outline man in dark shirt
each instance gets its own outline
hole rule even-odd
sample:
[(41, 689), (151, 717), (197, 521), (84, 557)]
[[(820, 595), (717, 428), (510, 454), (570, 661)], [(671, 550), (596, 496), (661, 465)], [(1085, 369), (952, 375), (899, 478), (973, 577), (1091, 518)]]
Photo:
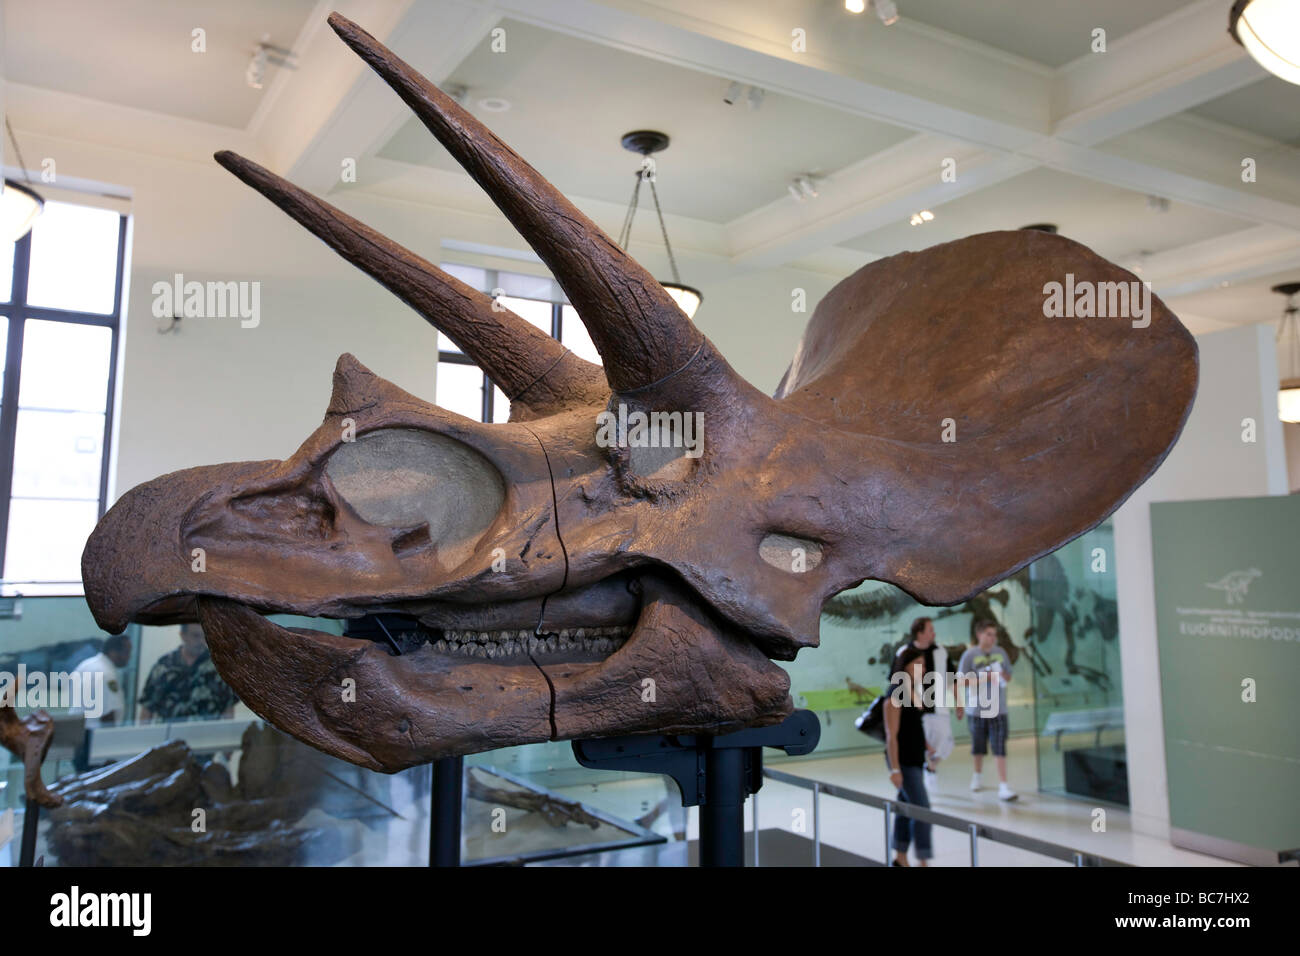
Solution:
[(237, 696), (221, 678), (212, 662), (201, 626), (197, 624), (185, 624), (180, 628), (181, 646), (160, 658), (151, 669), (140, 699), (140, 723), (147, 723), (156, 718), (163, 720), (232, 718)]
[[(922, 722), (925, 732), (926, 755), (925, 768), (927, 789), (937, 788), (937, 769), (939, 762), (947, 758), (954, 748), (954, 738), (947, 703), (950, 674), (955, 670), (945, 648), (937, 644), (933, 618), (922, 616), (912, 622), (907, 640), (898, 647), (892, 668), (897, 671), (906, 659), (910, 659), (919, 651), (924, 657), (924, 687), (928, 689), (922, 709)], [(961, 706), (958, 702), (958, 719), (962, 716)]]

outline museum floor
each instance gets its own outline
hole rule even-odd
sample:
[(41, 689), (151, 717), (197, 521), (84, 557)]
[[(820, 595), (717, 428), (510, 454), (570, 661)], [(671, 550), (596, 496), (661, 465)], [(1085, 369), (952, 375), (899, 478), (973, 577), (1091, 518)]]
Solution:
[[(1035, 791), (1034, 740), (1025, 736), (1009, 741), (1009, 778), (1020, 799), (1006, 805), (998, 800), (991, 758), (986, 759), (983, 792), (973, 793), (968, 789), (972, 767), (969, 753), (955, 752), (941, 768), (938, 788), (930, 797), (935, 810), (1141, 866), (1232, 866), (1230, 862), (1169, 846), (1167, 841), (1133, 832), (1130, 813), (1108, 806), (1105, 833), (1091, 832), (1093, 804)], [(821, 831), (824, 845), (844, 850), (874, 862), (883, 859), (882, 819), (879, 811), (823, 796)], [(802, 759), (779, 764), (782, 771), (882, 796), (893, 796), (878, 755)], [(790, 829), (800, 807), (807, 822), (804, 837), (811, 836), (811, 792), (768, 779), (759, 795), (760, 827)], [(616, 814), (635, 818), (644, 804), (646, 783), (629, 779), (626, 783), (601, 784), (601, 806)], [(979, 863), (986, 866), (1067, 866), (1026, 851), (980, 840)], [(936, 829), (934, 866), (969, 866), (969, 839), (965, 833)], [(676, 862), (672, 849), (649, 854), (628, 851), (619, 859), (596, 861), (584, 858), (554, 861), (553, 865), (634, 865), (653, 861)], [(691, 810), (687, 836), (693, 840), (698, 836), (696, 811)], [(582, 800), (589, 785), (559, 791)], [(752, 826), (747, 805), (746, 830)], [(626, 804), (621, 814), (617, 804), (621, 798)]]

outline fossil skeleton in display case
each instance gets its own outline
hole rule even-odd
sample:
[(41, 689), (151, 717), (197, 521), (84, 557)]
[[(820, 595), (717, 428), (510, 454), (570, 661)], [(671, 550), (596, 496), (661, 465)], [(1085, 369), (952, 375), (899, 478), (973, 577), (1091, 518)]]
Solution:
[(48, 809), (62, 806), (62, 797), (49, 791), (42, 780), (41, 767), (53, 741), (54, 721), (45, 709), (32, 710), (25, 718), (19, 718), (15, 705), (18, 698), (17, 687), (12, 685), (0, 693), (0, 745), (15, 755), (23, 764), (25, 798)]
[[(1065, 237), (1034, 231), (992, 232), (873, 262), (838, 284), (820, 301), (774, 398), (745, 382), (648, 272), (490, 131), (363, 30), (336, 13), (329, 24), (396, 92), (487, 193), (548, 266), (587, 327), (604, 367), (584, 362), (536, 327), (402, 247), (247, 159), (223, 151), (216, 160), (446, 333), (511, 399), (509, 423), (479, 424), (412, 396), (343, 355), (323, 423), (289, 459), (203, 466), (166, 475), (127, 492), (93, 532), (82, 557), (87, 600), (101, 627), (200, 620), (219, 672), (254, 711), (296, 738), (364, 767), (393, 771), (437, 758), (532, 742), (644, 732), (709, 733), (780, 721), (793, 709), (782, 661), (817, 643), (823, 602), (866, 578), (892, 582), (927, 605), (958, 603), (1096, 525), (1154, 471), (1176, 439), (1196, 391), (1196, 345), (1175, 316), (1154, 296), (1144, 319), (1045, 315), (1045, 286), (1071, 276), (1075, 289), (1131, 282), (1132, 275)], [(275, 625), (267, 613), (349, 618), (390, 613), (407, 621), (388, 644)], [(610, 442), (607, 411), (630, 428)], [(685, 448), (685, 418), (704, 427)], [(198, 548), (207, 570), (192, 570)]]

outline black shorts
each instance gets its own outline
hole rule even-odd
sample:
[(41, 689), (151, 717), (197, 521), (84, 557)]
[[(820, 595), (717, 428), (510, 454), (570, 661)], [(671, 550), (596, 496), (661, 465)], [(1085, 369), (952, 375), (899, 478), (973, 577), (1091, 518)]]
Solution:
[(984, 756), (990, 744), (994, 756), (1006, 757), (1006, 741), (1008, 733), (1008, 718), (1004, 712), (993, 717), (982, 717), (977, 714), (972, 714), (967, 717), (971, 738), (971, 754)]

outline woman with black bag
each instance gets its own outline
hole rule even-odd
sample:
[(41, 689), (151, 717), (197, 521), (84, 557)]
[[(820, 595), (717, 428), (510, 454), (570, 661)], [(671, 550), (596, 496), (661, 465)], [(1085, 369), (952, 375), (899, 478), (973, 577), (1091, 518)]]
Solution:
[[(925, 671), (924, 651), (909, 646), (895, 658), (895, 667), (883, 708), (886, 737), (886, 760), (891, 782), (898, 789), (898, 801), (926, 808), (930, 805), (925, 783), (926, 743), (922, 717), (922, 683)], [(896, 814), (892, 844), (895, 854), (892, 866), (908, 866), (908, 851), (914, 840), (918, 865), (925, 866), (932, 857), (931, 824)]]

